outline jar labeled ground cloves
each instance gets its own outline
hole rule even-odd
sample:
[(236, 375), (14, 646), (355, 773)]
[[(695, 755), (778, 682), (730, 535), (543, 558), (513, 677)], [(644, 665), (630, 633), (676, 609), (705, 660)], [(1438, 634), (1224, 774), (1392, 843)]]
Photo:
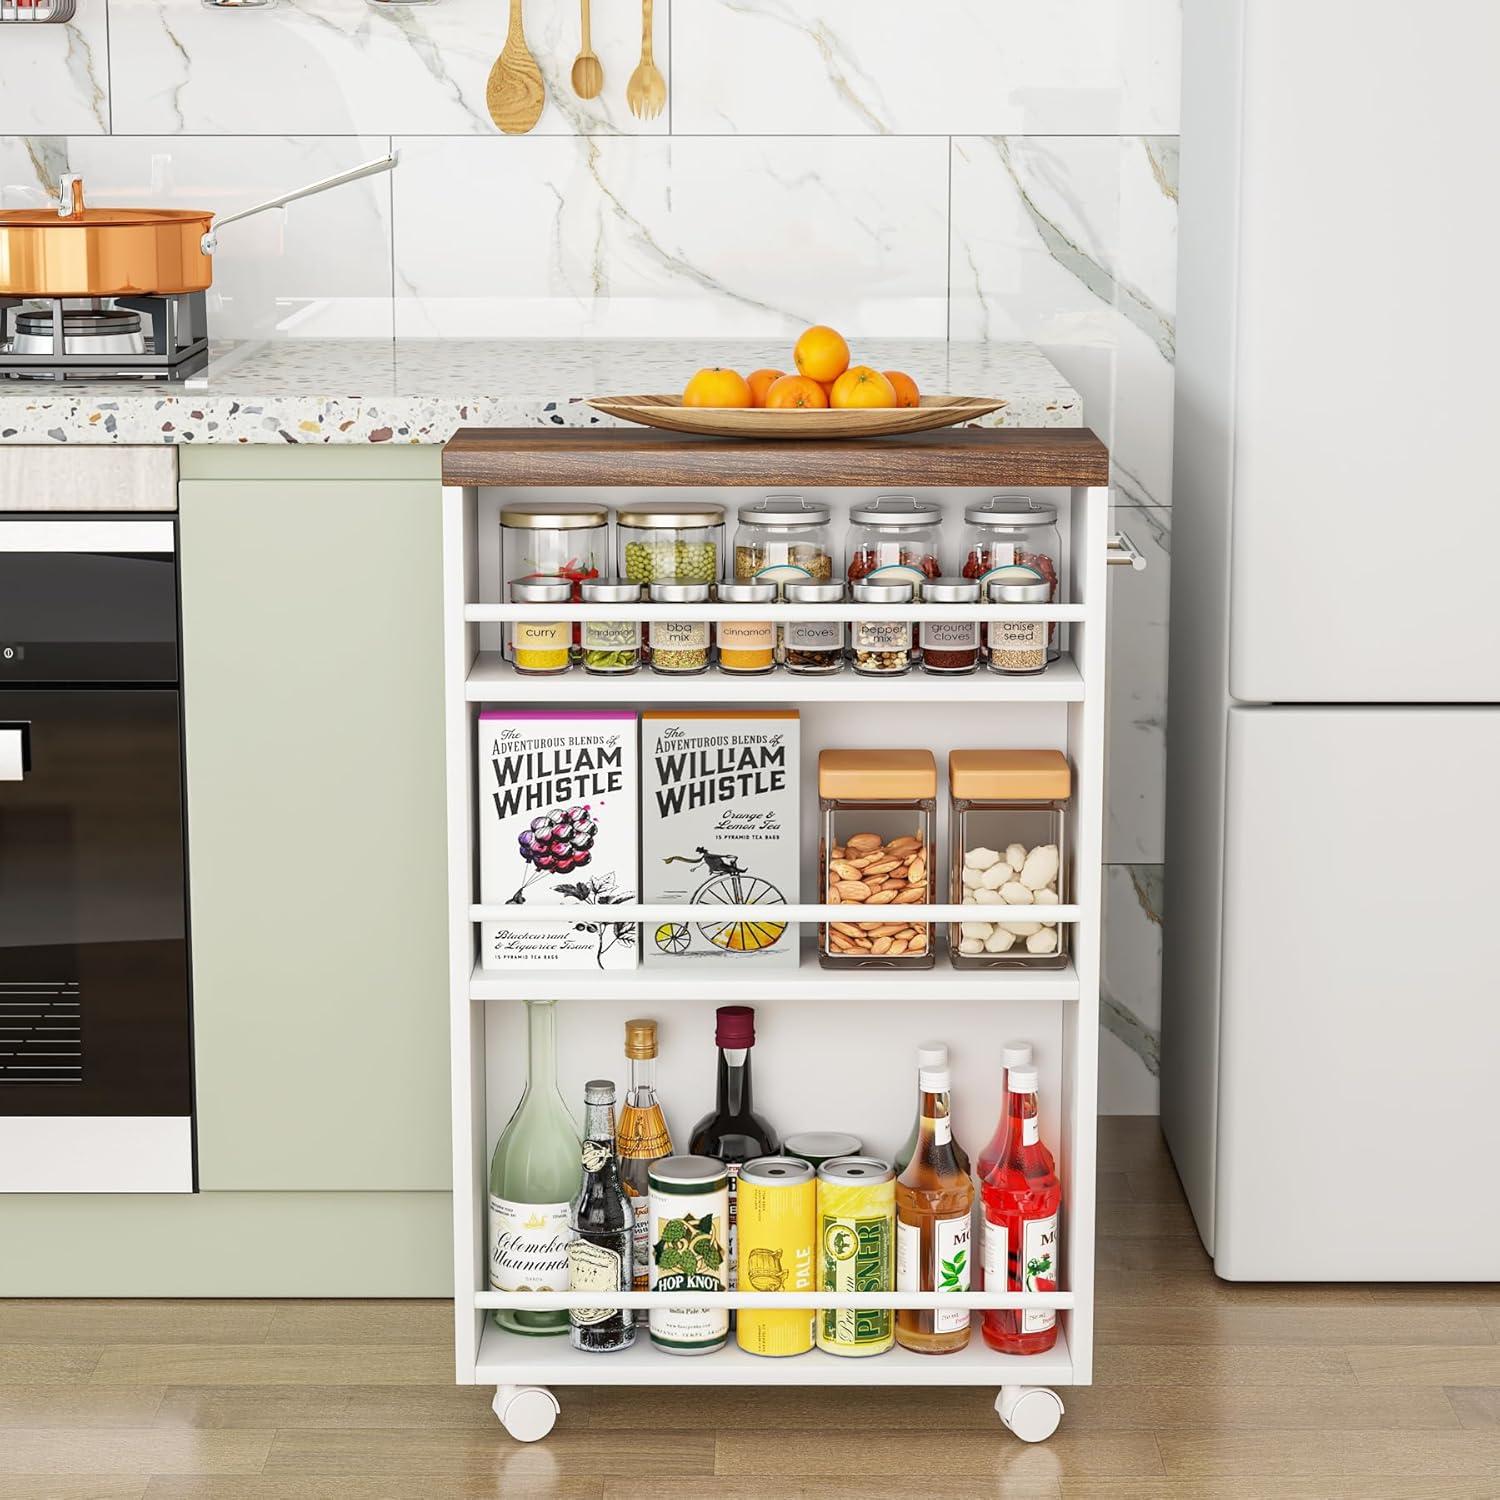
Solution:
[[(718, 627), (718, 662), (723, 673), (752, 675), (769, 672), (774, 668), (776, 630), (773, 621), (721, 620)], [(769, 605), (776, 601), (778, 589), (774, 582), (722, 583), (717, 590), (719, 603)]]
[(824, 675), (840, 672), (844, 663), (845, 628), (843, 620), (836, 618), (819, 619), (817, 606), (844, 603), (845, 589), (840, 581), (826, 582), (790, 582), (783, 587), (783, 595), (788, 604), (810, 606), (806, 617), (786, 622), (782, 632), (783, 661), (788, 671), (801, 674)]
[(509, 585), (510, 601), (517, 604), (545, 604), (559, 606), (556, 619), (513, 621), (510, 628), (510, 646), (512, 662), (517, 672), (529, 675), (551, 675), (569, 670), (571, 662), (572, 623), (567, 617), (566, 607), (573, 597), (573, 584), (568, 578), (543, 578), (512, 581)]
[[(978, 667), (980, 632), (978, 621), (972, 618), (967, 620), (923, 620), (920, 631), (921, 662), (924, 672), (939, 675), (961, 675), (974, 672)], [(978, 604), (980, 594), (979, 583), (961, 578), (942, 577), (923, 586), (923, 604)]]
[[(705, 672), (709, 666), (713, 642), (713, 624), (706, 620), (653, 620), (648, 627), (647, 636), (651, 668), (656, 672), (668, 675), (692, 675)], [(652, 585), (651, 596), (653, 603), (707, 604), (711, 599), (709, 583), (659, 583)]]
[[(856, 620), (851, 627), (851, 650), (855, 671), (869, 675), (895, 676), (909, 671), (913, 663), (913, 624), (908, 618), (903, 620)], [(875, 582), (857, 581), (850, 586), (851, 600), (856, 603), (886, 605), (910, 605), (913, 601), (913, 585), (909, 582)]]
[[(582, 644), (583, 664), (587, 672), (598, 675), (621, 675), (637, 672), (642, 662), (640, 621), (622, 619), (601, 621), (589, 620), (582, 623)], [(639, 603), (642, 588), (638, 583), (620, 582), (582, 584), (582, 602), (586, 604), (614, 604)]]

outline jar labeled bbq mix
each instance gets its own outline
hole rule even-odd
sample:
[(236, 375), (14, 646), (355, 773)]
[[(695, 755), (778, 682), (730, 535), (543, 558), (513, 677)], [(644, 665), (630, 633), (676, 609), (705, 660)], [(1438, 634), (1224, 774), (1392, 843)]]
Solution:
[(881, 582), (909, 581), (920, 598), (922, 584), (942, 574), (939, 553), (942, 512), (937, 504), (907, 495), (888, 495), (851, 507), (847, 554), (846, 578), (852, 583), (869, 578)]
[[(695, 675), (706, 671), (709, 666), (713, 641), (713, 626), (709, 620), (652, 620), (648, 626), (647, 637), (651, 667), (655, 672), (672, 675)], [(652, 586), (652, 601), (669, 604), (707, 604), (711, 598), (708, 583), (672, 583), (658, 582)]]
[[(963, 620), (923, 620), (920, 630), (921, 661), (924, 672), (940, 675), (959, 675), (975, 672), (979, 661), (980, 626), (977, 618)], [(943, 577), (926, 584), (923, 591), (923, 602), (930, 605), (971, 605), (980, 602), (979, 583), (967, 579)]]
[[(996, 496), (965, 508), (965, 561), (962, 576), (979, 581), (983, 591), (997, 570), (1023, 565), (1046, 580), (1050, 588), (1048, 603), (1063, 602), (1059, 597), (1059, 568), (1061, 545), (1055, 504), (1025, 496)], [(1055, 625), (1048, 626), (1049, 658), (1055, 661), (1061, 652)], [(1001, 575), (1013, 581), (1018, 575)]]

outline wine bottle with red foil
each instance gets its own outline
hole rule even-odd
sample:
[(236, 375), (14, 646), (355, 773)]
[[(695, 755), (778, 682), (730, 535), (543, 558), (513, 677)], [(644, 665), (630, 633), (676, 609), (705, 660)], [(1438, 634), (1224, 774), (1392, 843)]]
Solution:
[(716, 1042), (719, 1048), (716, 1107), (693, 1128), (688, 1151), (724, 1162), (729, 1182), (727, 1267), (731, 1286), (737, 1261), (737, 1178), (739, 1168), (745, 1161), (779, 1152), (779, 1137), (769, 1124), (753, 1112), (751, 1054), (755, 1040), (753, 1008), (739, 1005), (719, 1007), (716, 1012)]
[[(1051, 1153), (1040, 1140), (1036, 1100), (1037, 1074), (1034, 1066), (1011, 1067), (1006, 1080), (1011, 1124), (1005, 1153), (983, 1181), (985, 1288), (1029, 1293), (1055, 1291), (1059, 1283), (1061, 1190)], [(1050, 1308), (985, 1310), (982, 1331), (987, 1345), (1001, 1353), (1025, 1355), (1049, 1351), (1056, 1342), (1056, 1311)]]

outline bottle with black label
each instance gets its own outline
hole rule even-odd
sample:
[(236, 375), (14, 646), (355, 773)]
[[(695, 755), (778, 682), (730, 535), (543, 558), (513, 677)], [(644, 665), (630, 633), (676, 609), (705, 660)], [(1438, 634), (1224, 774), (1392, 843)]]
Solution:
[[(624, 1292), (632, 1289), (634, 1216), (621, 1183), (615, 1148), (615, 1084), (609, 1080), (591, 1080), (585, 1087), (586, 1120), (582, 1150), (583, 1185), (569, 1217), (573, 1237), (568, 1246), (569, 1280), (573, 1291)], [(590, 1352), (607, 1352), (631, 1346), (636, 1332), (633, 1312), (619, 1307), (573, 1307), (568, 1314), (573, 1347)]]

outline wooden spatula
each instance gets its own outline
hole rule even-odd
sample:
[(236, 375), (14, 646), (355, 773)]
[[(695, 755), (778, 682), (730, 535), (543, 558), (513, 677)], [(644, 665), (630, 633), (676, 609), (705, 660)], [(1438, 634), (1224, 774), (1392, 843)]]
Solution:
[(545, 105), (545, 86), (538, 66), (528, 49), (524, 33), (523, 0), (510, 0), (510, 16), (508, 34), (502, 50), (490, 72), (487, 85), (487, 104), (492, 120), (505, 133), (516, 134), (529, 132), (537, 123)]
[(591, 31), (590, 0), (581, 0), (581, 49), (572, 67), (571, 80), (574, 91), (581, 99), (592, 99), (598, 96), (603, 87), (604, 75), (601, 61), (593, 51), (591, 43)]

